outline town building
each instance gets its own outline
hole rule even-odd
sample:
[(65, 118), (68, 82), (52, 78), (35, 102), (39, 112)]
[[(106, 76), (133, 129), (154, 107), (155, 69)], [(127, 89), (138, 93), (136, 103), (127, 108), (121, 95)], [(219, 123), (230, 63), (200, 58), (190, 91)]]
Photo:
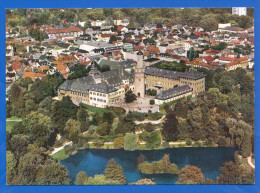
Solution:
[(83, 35), (83, 30), (82, 30), (78, 27), (69, 27), (69, 28), (53, 29), (46, 29), (46, 31), (45, 31), (47, 34), (50, 40), (51, 39), (56, 39), (58, 35), (59, 36), (63, 36), (67, 35), (67, 36), (69, 35), (75, 37), (80, 37), (78, 36)]
[(232, 14), (235, 15), (243, 16), (247, 15), (247, 8), (245, 7), (232, 7)]

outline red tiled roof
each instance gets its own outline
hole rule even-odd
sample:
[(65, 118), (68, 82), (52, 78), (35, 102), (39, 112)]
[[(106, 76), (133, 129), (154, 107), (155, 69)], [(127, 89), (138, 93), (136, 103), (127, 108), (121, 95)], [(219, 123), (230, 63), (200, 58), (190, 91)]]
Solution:
[(210, 63), (214, 61), (215, 59), (211, 56), (206, 56), (202, 58), (208, 62), (206, 63)]
[(108, 37), (115, 36), (115, 34), (102, 34), (101, 37), (104, 38)]
[(240, 44), (241, 42), (242, 41), (236, 40), (231, 40), (231, 43)]
[(117, 30), (120, 31), (125, 27), (123, 26), (118, 26)]
[(204, 52), (209, 53), (215, 53), (216, 54), (220, 52), (221, 51), (213, 49), (209, 49)]
[(74, 32), (78, 32), (83, 31), (78, 27), (74, 27), (73, 25), (73, 27), (58, 29), (46, 29), (45, 33), (46, 32), (48, 34), (52, 34), (67, 33)]
[(44, 77), (47, 75), (43, 73), (26, 72), (25, 71), (22, 77), (23, 78), (29, 77), (30, 78), (33, 80), (38, 77)]
[(144, 49), (144, 48), (145, 47), (141, 46), (134, 45), (133, 49), (136, 50), (140, 51)]
[(226, 57), (222, 56), (218, 58), (220, 59), (219, 60), (227, 61), (231, 61), (232, 62), (236, 60), (236, 58)]
[(20, 70), (21, 68), (21, 63), (18, 61), (16, 61), (12, 63), (12, 69), (16, 72)]
[(145, 49), (148, 51), (155, 53), (160, 53), (159, 49), (155, 46), (149, 46)]

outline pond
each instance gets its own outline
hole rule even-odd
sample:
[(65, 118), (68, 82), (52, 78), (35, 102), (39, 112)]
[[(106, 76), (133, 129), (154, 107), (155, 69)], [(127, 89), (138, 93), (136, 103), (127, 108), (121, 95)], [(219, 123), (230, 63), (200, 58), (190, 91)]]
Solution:
[(121, 165), (124, 171), (126, 178), (127, 183), (135, 182), (143, 178), (149, 178), (153, 180), (156, 184), (172, 184), (176, 183), (177, 179), (177, 175), (163, 174), (148, 175), (142, 173), (137, 170), (137, 160), (140, 155), (141, 154), (145, 155), (146, 161), (151, 162), (160, 160), (165, 153), (170, 155), (171, 162), (174, 162), (180, 169), (186, 165), (194, 165), (200, 167), (205, 177), (215, 180), (220, 173), (220, 169), (223, 164), (228, 161), (234, 161), (234, 156), (235, 148), (219, 147), (191, 147), (187, 148), (183, 147), (184, 148), (171, 148), (159, 150), (146, 150), (128, 151), (120, 149), (88, 149), (82, 150), (66, 159), (61, 161), (61, 165), (62, 164), (67, 167), (70, 176), (74, 182), (77, 174), (81, 171), (86, 171), (87, 176), (91, 177), (97, 174), (104, 174), (105, 169), (107, 164), (110, 159), (114, 158), (117, 163)]

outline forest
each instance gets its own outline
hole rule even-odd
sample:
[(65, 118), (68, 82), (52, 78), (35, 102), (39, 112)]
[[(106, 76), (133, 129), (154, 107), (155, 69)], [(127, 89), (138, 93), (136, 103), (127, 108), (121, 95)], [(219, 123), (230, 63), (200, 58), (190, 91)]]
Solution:
[(207, 31), (217, 30), (218, 23), (230, 23), (234, 26), (245, 28), (249, 28), (253, 25), (254, 9), (252, 8), (247, 8), (248, 16), (242, 16), (232, 15), (231, 8), (183, 8), (185, 9), (177, 8), (117, 8), (119, 9), (111, 8), (107, 8), (105, 9), (6, 9), (7, 27), (13, 27), (20, 26), (30, 28), (31, 26), (54, 25), (62, 25), (66, 27), (71, 23), (77, 24), (77, 22), (82, 21), (86, 22), (84, 28), (91, 27), (91, 21), (96, 20), (106, 20), (108, 25), (113, 25), (113, 20), (118, 19), (129, 19), (129, 23), (128, 27), (140, 27), (147, 23), (160, 24), (164, 24), (168, 26), (177, 25), (186, 25), (194, 27), (201, 27)]

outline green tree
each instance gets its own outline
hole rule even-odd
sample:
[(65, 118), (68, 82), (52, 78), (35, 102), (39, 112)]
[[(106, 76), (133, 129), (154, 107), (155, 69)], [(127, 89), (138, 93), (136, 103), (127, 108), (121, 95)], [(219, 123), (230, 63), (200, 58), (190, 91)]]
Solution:
[(146, 146), (147, 148), (151, 148), (151, 149), (159, 147), (161, 144), (161, 140), (160, 133), (157, 131), (153, 131), (148, 138), (146, 142)]
[(76, 179), (74, 183), (76, 185), (86, 185), (88, 178), (85, 172), (83, 171), (81, 171), (77, 174)]
[(7, 151), (6, 154), (6, 174), (7, 184), (9, 184), (9, 186), (12, 182), (13, 177), (15, 176), (17, 172), (16, 170), (17, 160), (16, 160), (14, 155), (11, 151)]
[(175, 113), (173, 111), (169, 111), (168, 113), (167, 111), (166, 119), (163, 124), (162, 135), (163, 136), (165, 140), (169, 141), (173, 140), (177, 140), (178, 138), (178, 134), (179, 136), (180, 132), (177, 127), (178, 125), (178, 119), (176, 117)]
[(27, 153), (27, 148), (30, 142), (29, 139), (30, 138), (26, 135), (19, 134), (17, 135), (12, 136), (11, 141), (10, 139), (11, 150), (14, 154), (16, 159), (19, 160), (20, 158), (21, 157)]
[(51, 121), (50, 117), (49, 117), (37, 112), (32, 112), (28, 115), (27, 115), (23, 122), (24, 127), (27, 129), (27, 133), (30, 138), (40, 146), (46, 146), (49, 141), (51, 133), (53, 132), (51, 125)]
[(126, 134), (124, 133), (134, 132), (135, 130), (135, 125), (133, 121), (134, 120), (128, 119), (128, 117), (126, 116), (122, 119), (120, 119), (119, 123), (116, 129), (116, 133), (117, 133)]
[(218, 22), (219, 23), (217, 19), (215, 14), (207, 14), (203, 16), (200, 22), (202, 28), (206, 31), (210, 31), (217, 30), (218, 26)]
[(19, 159), (18, 170), (18, 174), (15, 185), (16, 184), (21, 185), (31, 185), (36, 183), (36, 180), (37, 174), (39, 170), (39, 166), (40, 166), (45, 163), (44, 162), (46, 157), (47, 156), (43, 153), (47, 150), (45, 149), (35, 145), (29, 145), (27, 149), (28, 152)]
[(88, 117), (89, 116), (87, 111), (84, 107), (80, 107), (78, 110), (77, 114), (77, 118), (80, 123), (86, 121), (86, 120)]
[(70, 178), (66, 167), (63, 165), (59, 163), (52, 162), (50, 163), (42, 165), (44, 166), (39, 166), (39, 170), (37, 173), (36, 180), (36, 184), (41, 185), (69, 185), (70, 183)]
[(92, 123), (93, 125), (97, 125), (101, 122), (102, 118), (102, 115), (100, 113), (96, 112), (95, 112), (94, 116), (93, 114)]
[(102, 117), (103, 119), (102, 118), (103, 122), (106, 122), (111, 125), (113, 123), (114, 117), (113, 113), (111, 112), (104, 112)]
[(132, 133), (126, 133), (125, 137), (124, 138), (124, 149), (127, 150), (133, 151), (137, 149), (138, 149), (138, 143), (136, 134)]
[(112, 35), (109, 40), (109, 43), (112, 44), (113, 42), (117, 40), (116, 36)]
[(136, 100), (137, 100), (136, 97), (136, 95), (131, 91), (127, 91), (125, 94), (125, 101), (126, 103), (130, 103)]
[(241, 155), (245, 158), (251, 155), (252, 150), (252, 146), (251, 135), (250, 133), (246, 133), (241, 145)]
[(111, 125), (106, 122), (104, 122), (98, 126), (97, 130), (96, 130), (99, 135), (103, 136), (108, 135), (111, 129)]
[(64, 133), (66, 137), (67, 138), (73, 141), (77, 141), (79, 139), (79, 135), (80, 125), (78, 121), (71, 119), (69, 119), (66, 123), (64, 130)]
[(77, 114), (78, 108), (71, 100), (69, 96), (65, 96), (61, 101), (55, 101), (52, 105), (52, 114), (51, 112), (52, 118), (51, 116), (52, 120), (54, 126), (62, 135), (66, 133), (63, 132), (66, 122), (70, 119), (75, 119), (77, 118)]
[(195, 56), (194, 49), (193, 47), (191, 48), (190, 49), (187, 55), (187, 57), (188, 57), (190, 61), (194, 61), (193, 60)]
[(123, 171), (122, 167), (116, 163), (114, 159), (111, 159), (107, 165), (106, 169), (105, 170), (105, 175), (107, 179), (111, 180), (116, 181), (120, 184), (125, 184), (126, 182), (126, 178)]

